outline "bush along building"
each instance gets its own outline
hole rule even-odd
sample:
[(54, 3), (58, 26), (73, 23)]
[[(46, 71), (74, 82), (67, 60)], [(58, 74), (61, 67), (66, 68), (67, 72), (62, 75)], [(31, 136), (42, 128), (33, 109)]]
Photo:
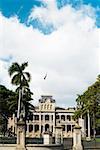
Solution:
[[(75, 108), (64, 108), (58, 107), (56, 106), (56, 102), (53, 98), (52, 96), (41, 96), (41, 99), (39, 99), (39, 103), (38, 106), (34, 107), (34, 110), (31, 111), (30, 115), (27, 116), (26, 123), (26, 137), (42, 137), (44, 133), (44, 132), (48, 131), (52, 132), (52, 135), (55, 136), (55, 127), (58, 126), (62, 126), (63, 130), (63, 138), (72, 137), (73, 137), (73, 127), (77, 124), (75, 120), (74, 121), (73, 117), (75, 110)], [(12, 114), (14, 115), (8, 119), (8, 129), (9, 129), (14, 133), (16, 134), (17, 130), (17, 119), (16, 114)], [(80, 118), (79, 123), (82, 128), (82, 133), (84, 133), (83, 136), (85, 136), (85, 132), (84, 121), (85, 120), (81, 119)]]

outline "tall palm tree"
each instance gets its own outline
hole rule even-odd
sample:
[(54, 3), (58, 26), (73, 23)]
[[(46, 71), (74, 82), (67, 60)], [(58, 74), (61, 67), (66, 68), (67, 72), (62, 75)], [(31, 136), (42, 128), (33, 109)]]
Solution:
[[(31, 78), (30, 73), (25, 71), (25, 69), (28, 65), (28, 62), (23, 63), (20, 65), (16, 62), (14, 63), (10, 66), (10, 67), (8, 71), (10, 76), (12, 77), (11, 82), (12, 84), (17, 86), (16, 92), (17, 90), (19, 93), (18, 109), (18, 118), (20, 117), (19, 113), (21, 113), (24, 109), (24, 116), (25, 114), (25, 105), (28, 104), (29, 100), (32, 100), (31, 95), (32, 95), (31, 91), (30, 93), (25, 99), (24, 97), (26, 96), (22, 97), (24, 96), (22, 95), (27, 95), (27, 91), (29, 94), (30, 89), (29, 88), (29, 83)], [(29, 90), (26, 90), (27, 89)]]
[(20, 65), (16, 62), (14, 63), (10, 66), (10, 67), (8, 71), (10, 76), (12, 76), (12, 81), (11, 79), (12, 84), (16, 85), (17, 87), (18, 85), (21, 90), (23, 86), (25, 86), (29, 87), (29, 84), (31, 77), (29, 72), (26, 72), (24, 71), (27, 66), (28, 66), (28, 62), (23, 63)]

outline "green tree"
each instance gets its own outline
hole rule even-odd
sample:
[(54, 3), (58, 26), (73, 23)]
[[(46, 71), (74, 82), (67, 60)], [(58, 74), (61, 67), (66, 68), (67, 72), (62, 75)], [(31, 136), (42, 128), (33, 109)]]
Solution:
[[(29, 87), (29, 83), (31, 79), (31, 77), (30, 73), (25, 71), (26, 67), (28, 66), (28, 62), (23, 63), (20, 65), (16, 62), (14, 63), (10, 66), (10, 67), (8, 71), (10, 76), (12, 77), (11, 80), (11, 82), (12, 84), (17, 86), (16, 92), (19, 93), (20, 93), (20, 89), (21, 91), (21, 96), (20, 100), (21, 98), (21, 103), (20, 105), (21, 109), (25, 109), (24, 108), (25, 105), (27, 112), (29, 109), (31, 104), (29, 103), (32, 99), (32, 97), (31, 97), (33, 93), (31, 92)], [(18, 105), (18, 101), (16, 102), (15, 100), (13, 103), (13, 100), (11, 104), (10, 102), (11, 107), (15, 106), (13, 105), (17, 106)], [(19, 95), (20, 97), (20, 94)]]
[(29, 72), (26, 72), (24, 71), (27, 66), (28, 66), (28, 62), (23, 63), (20, 65), (16, 62), (14, 63), (10, 66), (10, 67), (8, 71), (10, 76), (13, 78), (11, 80), (12, 84), (13, 84), (17, 86), (18, 86), (21, 90), (23, 86), (29, 87), (29, 84), (31, 77)]
[(96, 82), (92, 85), (89, 87), (88, 88), (82, 95), (78, 95), (78, 98), (76, 99), (77, 105), (77, 109), (75, 113), (74, 118), (79, 118), (77, 117), (83, 116), (83, 117), (89, 112), (90, 115), (93, 123), (92, 125), (94, 136), (95, 138), (95, 130), (98, 125), (98, 119), (100, 116), (100, 74), (97, 78)]
[(15, 110), (10, 110), (9, 105), (9, 101), (11, 101), (13, 97), (15, 100), (15, 94), (16, 96), (15, 92), (12, 91), (6, 88), (5, 86), (1, 85), (0, 86), (0, 133), (1, 131), (3, 135), (5, 133), (7, 129), (7, 123), (9, 114), (10, 116), (14, 111)]

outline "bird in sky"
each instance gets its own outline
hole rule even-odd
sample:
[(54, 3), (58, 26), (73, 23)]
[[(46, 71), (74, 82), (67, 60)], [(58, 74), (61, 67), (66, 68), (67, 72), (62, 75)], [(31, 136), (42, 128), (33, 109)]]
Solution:
[(47, 77), (47, 72), (45, 76), (44, 77), (44, 81)]

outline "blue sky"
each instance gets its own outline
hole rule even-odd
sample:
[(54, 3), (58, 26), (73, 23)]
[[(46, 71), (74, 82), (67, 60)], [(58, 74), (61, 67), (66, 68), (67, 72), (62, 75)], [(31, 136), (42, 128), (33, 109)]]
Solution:
[[(27, 21), (33, 7), (46, 7), (46, 6), (42, 0), (1, 0), (0, 3), (0, 10), (4, 16), (9, 17), (13, 17), (11, 16), (17, 15), (20, 20), (21, 23), (24, 23), (28, 26), (32, 25), (34, 28), (38, 28), (39, 29), (46, 34), (50, 33), (54, 30), (54, 26), (53, 28), (52, 24), (47, 25), (44, 27), (39, 20), (35, 19), (29, 23), (27, 23)], [(76, 9), (80, 9), (81, 5), (88, 5), (92, 6), (95, 10), (96, 23), (97, 27), (100, 27), (100, 0), (56, 0), (56, 4), (59, 9), (60, 9), (65, 6), (69, 4), (74, 8)], [(48, 29), (49, 27), (49, 31)]]
[[(41, 95), (53, 95), (54, 99), (56, 99), (58, 105), (67, 107), (70, 106), (75, 106), (75, 101), (77, 94), (81, 94), (85, 90), (92, 84), (95, 82), (96, 78), (100, 71), (100, 41), (99, 37), (100, 33), (100, 0), (1, 0), (0, 3), (0, 64), (0, 68), (2, 71), (0, 74), (0, 84), (3, 84), (9, 88), (14, 89), (17, 87), (11, 85), (10, 78), (8, 74), (8, 69), (11, 64), (16, 61), (20, 63), (27, 61), (29, 62), (28, 70), (32, 76), (32, 80), (30, 84), (31, 89), (34, 94), (33, 98), (35, 99), (34, 103), (37, 103)], [(44, 82), (43, 78), (47, 72), (47, 78)]]

